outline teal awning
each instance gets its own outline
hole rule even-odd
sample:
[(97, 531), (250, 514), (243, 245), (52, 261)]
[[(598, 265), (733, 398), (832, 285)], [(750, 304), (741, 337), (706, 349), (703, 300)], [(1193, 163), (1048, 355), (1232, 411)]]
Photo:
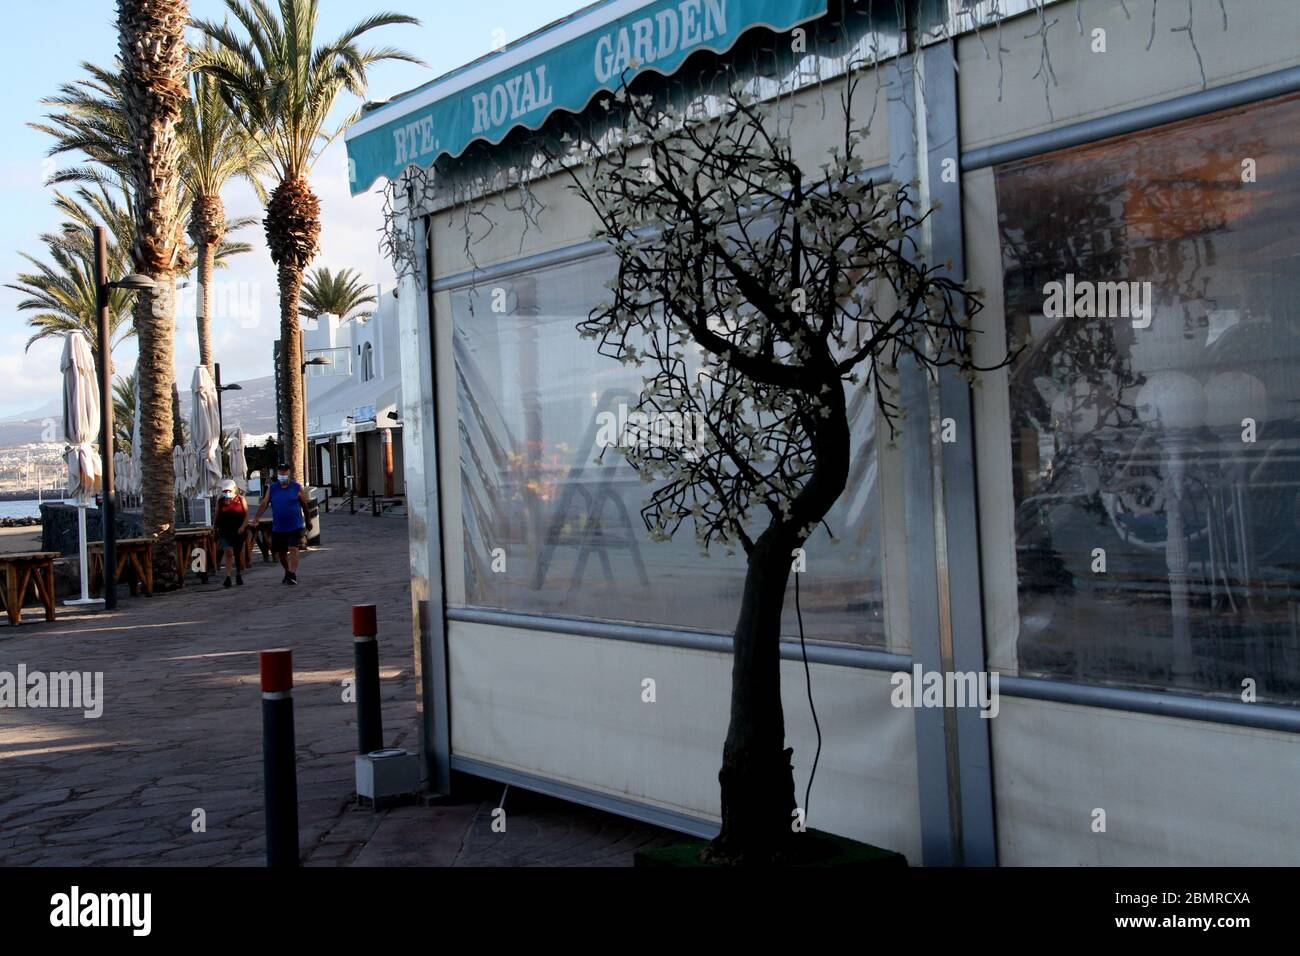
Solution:
[(538, 129), (557, 109), (579, 114), (598, 92), (616, 89), (622, 76), (651, 71), (666, 75), (676, 71), (691, 54), (705, 49), (720, 53), (730, 49), (747, 29), (761, 25), (781, 33), (826, 13), (828, 0), (611, 0), (591, 7), (493, 55), (368, 112), (346, 132), (352, 194), (363, 192), (381, 177), (394, 179), (409, 166), (429, 167), (440, 155), (458, 156), (475, 139), (497, 144), (514, 128)]

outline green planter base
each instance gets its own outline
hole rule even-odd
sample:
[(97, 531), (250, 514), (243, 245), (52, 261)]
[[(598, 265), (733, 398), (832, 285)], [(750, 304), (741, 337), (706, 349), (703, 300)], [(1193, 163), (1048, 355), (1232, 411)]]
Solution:
[[(793, 867), (872, 867), (883, 866), (904, 867), (908, 865), (905, 857), (899, 853), (815, 829), (810, 829), (798, 836), (794, 845), (799, 855), (781, 865)], [(700, 858), (700, 852), (709, 844), (702, 840), (691, 840), (664, 847), (637, 852), (634, 856), (634, 867), (663, 868), (725, 868), (720, 864), (704, 863)]]

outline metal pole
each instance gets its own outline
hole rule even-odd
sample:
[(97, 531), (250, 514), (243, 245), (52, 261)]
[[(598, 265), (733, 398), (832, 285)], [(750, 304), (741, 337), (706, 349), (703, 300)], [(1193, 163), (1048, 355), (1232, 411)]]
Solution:
[(260, 652), (260, 670), (262, 694), (264, 786), (267, 867), (297, 867), (299, 862), (298, 804), (296, 778), (296, 762), (292, 692), (292, 651), (285, 649)]
[(377, 624), (376, 605), (353, 605), (352, 616), (354, 643), (354, 659), (358, 724), (358, 752), (363, 755), (383, 748), (382, 712), (380, 698), (379, 663), (377, 639)]
[(104, 226), (95, 226), (95, 259), (98, 313), (98, 335), (100, 363), (101, 423), (100, 445), (102, 464), (102, 498), (101, 519), (103, 542), (103, 593), (105, 610), (114, 610), (117, 605), (116, 580), (116, 504), (114, 498), (113, 390), (111, 345), (109, 324), (107, 260), (107, 232)]
[(222, 441), (224, 441), (224, 424), (222, 394), (221, 367), (219, 363), (214, 363), (214, 367), (215, 385), (217, 394), (219, 418), (219, 431)]

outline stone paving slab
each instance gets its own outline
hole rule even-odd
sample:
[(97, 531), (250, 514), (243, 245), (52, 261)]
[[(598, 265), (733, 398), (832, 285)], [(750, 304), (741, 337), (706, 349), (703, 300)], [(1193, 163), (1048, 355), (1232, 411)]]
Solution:
[[(78, 710), (0, 708), (0, 866), (54, 865), (263, 866), (265, 861), (258, 651), (276, 647), (293, 647), (301, 854), (307, 866), (630, 866), (633, 851), (677, 839), (666, 831), (489, 782), (457, 776), (456, 801), (375, 810), (358, 806), (354, 796), (355, 705), (342, 700), (342, 681), (352, 675), (351, 605), (377, 603), (385, 743), (417, 749), (416, 687), (411, 662), (410, 593), (405, 519), (326, 514), (325, 543), (304, 556), (297, 589), (282, 584), (280, 567), (255, 558), (242, 587), (222, 589), (220, 576), (151, 598), (122, 596), (114, 613), (59, 606), (59, 620), (48, 624), (30, 608), (18, 628), (0, 628), (0, 670), (103, 672), (103, 715), (89, 720)], [(505, 794), (506, 832), (492, 830), (492, 813)], [(205, 810), (207, 832), (193, 832), (193, 810)]]
[[(150, 598), (122, 596), (114, 613), (59, 606), (59, 621), (45, 624), (30, 610), (20, 627), (0, 629), (0, 670), (103, 672), (105, 706), (99, 719), (85, 719), (79, 710), (0, 708), (0, 865), (207, 864), (240, 861), (256, 865), (264, 861), (259, 650), (284, 646), (294, 648), (296, 739), (299, 757), (300, 818), (303, 847), (334, 826), (353, 791), (352, 762), (356, 744), (355, 705), (343, 701), (342, 681), (352, 676), (351, 605), (377, 603), (386, 743), (417, 747), (405, 522), (400, 519), (325, 515), (325, 543), (304, 556), (298, 588), (282, 585), (279, 564), (264, 564), (257, 555), (242, 587), (222, 588), (218, 575), (204, 585), (191, 578), (184, 589)], [(196, 807), (206, 811), (207, 832), (194, 833), (191, 825)]]

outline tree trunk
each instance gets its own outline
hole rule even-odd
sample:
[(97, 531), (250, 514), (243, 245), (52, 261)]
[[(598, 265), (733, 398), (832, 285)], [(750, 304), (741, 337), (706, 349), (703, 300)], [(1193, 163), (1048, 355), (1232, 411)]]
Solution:
[(131, 256), (137, 270), (154, 279), (154, 289), (138, 294), (134, 315), (139, 344), (139, 373), (142, 405), (141, 452), (144, 481), (143, 522), (145, 535), (154, 536), (154, 578), (164, 587), (176, 576), (172, 539), (175, 518), (171, 448), (174, 373), (175, 275), (185, 254), (180, 210), (179, 179), (180, 152), (176, 129), (185, 96), (186, 56), (185, 29), (189, 20), (188, 0), (117, 0), (117, 20), (123, 99), (130, 142), (128, 178), (133, 193), (135, 232)]
[(138, 369), (140, 388), (140, 403), (143, 530), (145, 536), (154, 538), (153, 559), (154, 578), (159, 588), (169, 587), (176, 580), (176, 563), (173, 540), (175, 520), (174, 479), (172, 456), (174, 413), (173, 345), (175, 328), (174, 294), (172, 283), (163, 283), (155, 291), (139, 293), (134, 312), (139, 352)]
[(278, 270), (281, 319), (280, 329), (281, 351), (281, 405), (285, 418), (285, 444), (282, 450), (283, 458), (289, 465), (296, 480), (306, 484), (305, 457), (304, 411), (302, 381), (302, 345), (299, 322), (299, 310), (303, 271), (292, 258), (279, 263)]
[(763, 863), (779, 858), (790, 842), (796, 802), (790, 749), (785, 748), (783, 711), (780, 690), (780, 629), (782, 609), (797, 537), (783, 527), (771, 527), (759, 537), (749, 555), (741, 609), (735, 631), (730, 718), (719, 779), (721, 786), (722, 830), (710, 849), (716, 860), (733, 863)]
[(722, 828), (707, 853), (716, 862), (761, 864), (781, 861), (793, 847), (796, 801), (792, 764), (793, 750), (785, 747), (780, 681), (781, 617), (795, 550), (803, 545), (810, 530), (820, 523), (846, 487), (850, 461), (850, 433), (842, 384), (827, 370), (825, 379), (836, 384), (821, 398), (826, 416), (806, 421), (815, 458), (812, 476), (792, 501), (787, 519), (774, 521), (749, 549), (746, 579), (734, 643), (730, 718), (720, 773)]
[(183, 422), (183, 411), (179, 391), (178, 383), (173, 380), (172, 385), (172, 445), (184, 447), (187, 443), (185, 436), (185, 428)]
[(196, 306), (196, 317), (200, 364), (206, 366), (210, 375), (215, 378), (214, 361), (212, 347), (211, 323), (213, 292), (211, 283), (215, 268), (216, 244), (206, 241), (198, 242), (197, 280), (199, 285)]

